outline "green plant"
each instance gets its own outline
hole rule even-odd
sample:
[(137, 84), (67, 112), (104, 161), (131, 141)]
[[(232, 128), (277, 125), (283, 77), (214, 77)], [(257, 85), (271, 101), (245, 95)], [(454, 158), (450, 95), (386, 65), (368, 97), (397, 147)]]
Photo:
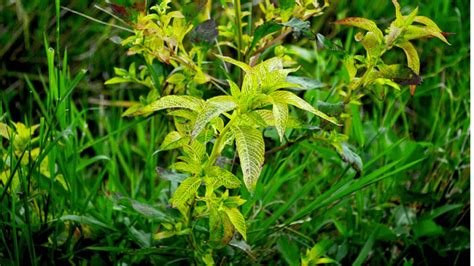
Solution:
[[(234, 1), (222, 25), (218, 27), (216, 21), (209, 19), (196, 26), (196, 21), (202, 22), (203, 18), (170, 10), (171, 1), (167, 0), (151, 8), (152, 14), (140, 13), (133, 24), (134, 34), (121, 43), (129, 47), (129, 54), (141, 54), (146, 62), (137, 79), (134, 63), (128, 71), (120, 69), (114, 70), (119, 77), (111, 78), (106, 84), (136, 82), (149, 88), (148, 96), (128, 109), (123, 116), (149, 115), (161, 110), (168, 110), (167, 115), (172, 117), (174, 129), (167, 134), (157, 152), (179, 149), (181, 154), (170, 167), (182, 175), (180, 183), (169, 202), (182, 213), (183, 223), (179, 223), (179, 235), (188, 235), (189, 242), (202, 262), (213, 264), (212, 250), (226, 246), (237, 232), (246, 240), (247, 236), (246, 219), (238, 208), (246, 202), (238, 192), (245, 193), (234, 167), (235, 162), (239, 162), (246, 191), (255, 192), (266, 155), (263, 130), (275, 127), (278, 138), (274, 139), (284, 146), (302, 139), (318, 140), (335, 147), (339, 154), (359, 172), (363, 167), (361, 159), (346, 142), (348, 138), (338, 130), (339, 118), (350, 122), (350, 110), (342, 108), (351, 103), (361, 104), (359, 100), (369, 91), (379, 94), (385, 91), (387, 86), (400, 90), (400, 85), (410, 85), (412, 94), (421, 80), (419, 73), (420, 67), (419, 56), (410, 40), (434, 36), (448, 43), (441, 31), (431, 19), (417, 15), (418, 9), (406, 16), (402, 15), (397, 1), (393, 0), (397, 16), (384, 35), (374, 22), (363, 18), (345, 18), (334, 23), (364, 29), (366, 34), (358, 33), (354, 38), (364, 46), (367, 55), (348, 56), (343, 52), (343, 62), (348, 74), (348, 83), (338, 86), (341, 101), (336, 103), (318, 102), (317, 108), (290, 90), (303, 90), (315, 87), (314, 81), (299, 75), (288, 75), (300, 69), (283, 48), (274, 46), (291, 32), (300, 37), (314, 38), (324, 47), (340, 51), (339, 46), (310, 31), (309, 17), (321, 14), (328, 2), (322, 6), (312, 1), (299, 2), (281, 1), (278, 9), (268, 1), (260, 5), (262, 17), (257, 23), (252, 37), (244, 32), (244, 18), (248, 15), (248, 33), (253, 29), (253, 19), (250, 13), (242, 12), (240, 1)], [(381, 56), (394, 47), (399, 47), (405, 52), (408, 64), (385, 64)], [(155, 60), (169, 66), (171, 70), (165, 79), (158, 76), (154, 67)], [(224, 72), (206, 65), (206, 57), (222, 60)], [(319, 124), (310, 119), (301, 119), (293, 106), (319, 118)], [(222, 55), (221, 45), (234, 48), (238, 59)], [(310, 251), (302, 260), (306, 264), (318, 260), (319, 256)], [(155, 239), (159, 240), (178, 234), (160, 232), (155, 235)], [(291, 141), (287, 129), (294, 129), (297, 134)], [(225, 40), (217, 42), (217, 28)], [(237, 66), (236, 71), (230, 72), (227, 63)], [(275, 56), (262, 61), (263, 56), (273, 52)], [(223, 75), (228, 79), (226, 84), (216, 75)], [(168, 225), (164, 229), (176, 231), (176, 226)], [(185, 43), (187, 33), (191, 33), (191, 42)], [(199, 6), (203, 11), (210, 12), (209, 6)], [(217, 47), (218, 54), (210, 52)]]

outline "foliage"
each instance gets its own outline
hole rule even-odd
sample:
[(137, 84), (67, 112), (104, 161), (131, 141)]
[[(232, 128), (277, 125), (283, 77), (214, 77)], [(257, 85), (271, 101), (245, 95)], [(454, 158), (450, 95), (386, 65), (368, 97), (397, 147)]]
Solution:
[[(15, 51), (7, 38), (0, 38), (7, 68), (23, 61), (16, 54), (45, 54), (46, 78), (31, 65), (25, 73), (0, 70), (0, 81), (10, 86), (1, 93), (0, 124), (1, 219), (0, 264), (86, 263), (97, 264), (123, 263), (132, 264), (320, 264), (426, 264), (448, 260), (461, 264), (469, 246), (465, 214), (469, 212), (469, 133), (467, 85), (469, 81), (460, 66), (469, 56), (465, 23), (458, 22), (466, 10), (451, 11), (446, 0), (421, 5), (419, 10), (392, 0), (395, 11), (365, 2), (295, 1), (158, 1), (157, 5), (128, 0), (91, 8), (73, 1), (66, 7), (37, 0), (26, 6), (19, 1), (2, 5), (23, 19), (19, 30), (26, 39)], [(434, 22), (457, 33), (449, 39), (451, 47), (432, 41), (415, 46), (419, 39), (435, 37), (447, 43), (446, 35)], [(347, 12), (365, 17), (388, 18), (375, 21), (349, 16)], [(46, 53), (37, 52), (38, 41), (47, 46)], [(100, 19), (106, 26), (82, 18)], [(67, 53), (60, 55), (62, 45), (69, 47)], [(78, 70), (88, 64), (88, 74)], [(7, 37), (18, 40), (13, 30)], [(37, 10), (44, 10), (44, 22)]]

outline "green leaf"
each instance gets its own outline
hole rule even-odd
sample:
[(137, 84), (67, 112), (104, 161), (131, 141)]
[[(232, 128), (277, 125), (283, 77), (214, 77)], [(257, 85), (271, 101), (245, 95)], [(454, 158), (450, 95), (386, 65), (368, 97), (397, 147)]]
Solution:
[(235, 65), (239, 67), (247, 73), (251, 72), (252, 71), (252, 67), (245, 63), (234, 59), (230, 57), (218, 55), (219, 54), (215, 54), (215, 56), (225, 61)]
[(239, 196), (231, 196), (223, 200), (223, 205), (229, 208), (235, 208), (242, 205), (247, 201), (243, 199)]
[(310, 35), (311, 33), (310, 29), (311, 25), (309, 21), (303, 21), (297, 18), (294, 17), (289, 21), (281, 24), (288, 27), (291, 27), (296, 37), (298, 37), (302, 34), (305, 34)]
[(319, 81), (312, 79), (313, 78), (294, 76), (287, 76), (286, 80), (287, 82), (299, 85), (299, 87), (293, 88), (290, 89), (295, 90), (299, 90), (297, 91), (304, 90), (310, 90), (322, 88), (327, 86), (327, 85)]
[(217, 117), (223, 113), (230, 111), (236, 108), (237, 106), (232, 96), (216, 96), (206, 101), (202, 109), (198, 114), (194, 126), (194, 128), (191, 135), (194, 139), (198, 135), (211, 120)]
[(293, 93), (288, 91), (276, 91), (270, 94), (270, 95), (274, 100), (278, 100), (278, 102), (283, 103), (289, 104), (301, 109), (312, 113), (318, 116), (323, 119), (328, 121), (334, 124), (338, 125), (337, 121), (335, 118), (331, 117), (316, 109), (311, 105), (304, 100)]
[(384, 39), (382, 31), (377, 27), (376, 23), (370, 20), (364, 18), (356, 17), (348, 17), (337, 21), (333, 23), (347, 26), (351, 26), (363, 29), (374, 33), (380, 43)]
[(399, 43), (395, 45), (404, 50), (405, 54), (406, 54), (408, 65), (415, 73), (419, 75), (420, 65), (420, 60), (417, 52), (415, 48), (409, 41)]
[(201, 109), (204, 104), (203, 100), (192, 96), (180, 95), (169, 95), (163, 97), (152, 103), (146, 106), (139, 111), (140, 114), (147, 114), (156, 111), (165, 109), (176, 108), (191, 109), (189, 110), (197, 111), (201, 110)]
[(417, 75), (412, 69), (404, 65), (396, 64), (392, 65), (378, 65), (379, 70), (378, 77), (389, 79), (401, 85), (417, 85), (421, 84), (421, 76)]
[(245, 219), (241, 213), (237, 208), (224, 208), (225, 213), (229, 216), (230, 221), (239, 233), (243, 236), (244, 240), (246, 240), (246, 226)]
[(227, 214), (223, 211), (218, 210), (217, 206), (211, 206), (209, 214), (209, 231), (210, 237), (209, 241), (211, 245), (216, 248), (222, 247), (228, 244), (232, 238), (234, 233), (234, 227)]
[(126, 83), (133, 82), (133, 80), (128, 78), (118, 77), (114, 77), (108, 80), (103, 84), (107, 85), (123, 83)]
[(408, 26), (404, 35), (405, 40), (410, 40), (423, 38), (432, 37), (436, 37), (447, 44), (450, 45), (450, 44), (439, 29), (440, 28), (436, 28), (428, 26), (419, 26), (412, 25)]
[(7, 139), (10, 139), (10, 137), (12, 133), (12, 131), (8, 125), (3, 123), (0, 123), (0, 136), (1, 136)]
[(342, 152), (339, 153), (345, 162), (350, 163), (353, 168), (358, 172), (362, 172), (363, 165), (362, 161), (359, 155), (352, 150), (347, 143), (343, 142), (344, 143), (341, 143), (342, 148)]
[(95, 226), (97, 226), (113, 230), (113, 228), (107, 225), (93, 217), (89, 216), (69, 215), (65, 215), (60, 218), (61, 221), (65, 221), (70, 220), (68, 221), (73, 221), (77, 222), (81, 224), (85, 224)]
[(257, 129), (247, 126), (233, 126), (232, 130), (235, 136), (237, 149), (241, 164), (241, 166), (244, 178), (244, 182), (249, 191), (253, 191), (254, 190), (263, 165), (264, 159), (265, 148), (262, 133)]
[(162, 151), (174, 149), (179, 148), (189, 143), (190, 139), (188, 136), (184, 136), (178, 132), (176, 131), (172, 131), (166, 135), (163, 141), (160, 146), (159, 150)]
[(165, 169), (161, 167), (156, 167), (156, 169), (155, 169), (159, 177), (165, 180), (174, 182), (178, 182), (180, 183), (186, 179), (189, 175), (187, 174), (182, 174), (173, 172), (169, 170)]
[(252, 41), (247, 51), (251, 51), (260, 40), (266, 36), (278, 31), (281, 30), (282, 26), (281, 24), (276, 23), (273, 21), (269, 21), (257, 27), (254, 32)]
[(429, 237), (438, 236), (444, 233), (443, 227), (437, 224), (431, 219), (420, 219), (414, 224), (412, 228), (414, 235), (416, 238), (425, 237)]
[(240, 181), (235, 175), (228, 171), (220, 167), (216, 166), (212, 166), (209, 170), (208, 172), (210, 184), (215, 190), (221, 186), (224, 186), (225, 188), (232, 189), (238, 188), (242, 185)]
[(275, 100), (274, 104), (273, 105), (273, 115), (275, 123), (275, 126), (277, 130), (281, 142), (283, 142), (286, 126), (287, 128), (289, 113), (287, 104), (283, 103), (280, 103)]
[(174, 193), (171, 199), (170, 200), (170, 204), (171, 202), (172, 206), (177, 208), (182, 212), (184, 216), (186, 216), (185, 209), (187, 201), (194, 197), (194, 196), (201, 184), (201, 179), (197, 177), (188, 177), (181, 183)]

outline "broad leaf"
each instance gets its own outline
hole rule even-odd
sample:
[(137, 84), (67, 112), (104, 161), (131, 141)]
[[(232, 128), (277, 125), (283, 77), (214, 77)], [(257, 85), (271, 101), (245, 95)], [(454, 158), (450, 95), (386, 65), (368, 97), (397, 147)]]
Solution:
[(405, 54), (406, 54), (408, 65), (415, 73), (419, 75), (420, 65), (420, 60), (417, 52), (415, 48), (409, 41), (404, 41), (406, 42), (398, 43), (396, 46), (404, 50)]
[(218, 206), (211, 206), (209, 214), (209, 231), (210, 237), (209, 241), (211, 245), (216, 248), (222, 247), (228, 244), (232, 238), (234, 233), (234, 227), (227, 214), (223, 211), (218, 210)]
[(231, 96), (217, 96), (208, 100), (204, 105), (201, 111), (198, 113), (192, 133), (192, 138), (196, 137), (209, 122), (223, 113), (236, 109), (237, 105)]
[(252, 71), (252, 67), (245, 63), (234, 59), (230, 57), (218, 55), (219, 54), (215, 54), (215, 56), (225, 61), (235, 65), (239, 67), (247, 73), (251, 72)]
[(160, 146), (160, 151), (175, 149), (187, 144), (190, 140), (191, 139), (187, 136), (183, 136), (183, 135), (176, 131), (172, 131), (166, 135), (165, 138)]
[(270, 94), (270, 95), (274, 100), (278, 100), (278, 102), (283, 103), (289, 104), (301, 109), (312, 113), (318, 116), (323, 119), (335, 124), (338, 125), (337, 121), (335, 118), (331, 117), (316, 109), (311, 105), (304, 100), (293, 93), (288, 91), (276, 91)]
[(249, 191), (253, 191), (254, 190), (263, 165), (264, 159), (265, 148), (262, 133), (257, 129), (247, 126), (233, 126), (232, 130), (235, 136), (237, 149), (241, 164), (241, 166), (244, 178), (244, 182)]
[(179, 209), (185, 217), (187, 215), (185, 209), (186, 211), (186, 204), (189, 199), (194, 198), (194, 196), (198, 189), (201, 184), (201, 179), (197, 177), (188, 177), (181, 183), (174, 193), (170, 201), (173, 207), (175, 207)]
[(339, 20), (333, 23), (337, 24), (356, 27), (369, 31), (374, 33), (378, 40), (381, 42), (383, 41), (383, 34), (382, 32), (373, 21), (364, 18), (356, 17), (350, 17)]
[(273, 114), (275, 125), (276, 128), (281, 142), (283, 142), (286, 126), (287, 128), (288, 119), (289, 115), (288, 108), (287, 104), (278, 102), (276, 99), (273, 105)]
[(198, 111), (202, 108), (204, 101), (198, 98), (192, 96), (180, 95), (169, 95), (163, 97), (152, 103), (146, 106), (139, 111), (142, 114), (147, 114), (156, 111), (165, 109), (176, 108), (189, 109), (194, 111)]
[(243, 236), (244, 240), (246, 240), (246, 228), (245, 219), (241, 213), (237, 208), (224, 208), (225, 213), (228, 215), (229, 219), (238, 232)]
[(219, 188), (220, 186), (224, 186), (225, 188), (232, 189), (238, 188), (242, 185), (240, 181), (235, 175), (228, 171), (220, 167), (216, 166), (212, 166), (208, 171), (209, 177), (210, 186), (211, 186), (215, 189)]
[(401, 85), (419, 85), (421, 82), (421, 76), (417, 75), (412, 69), (404, 65), (395, 64), (393, 65), (382, 65), (378, 66), (380, 72), (376, 75), (380, 77), (380, 78), (384, 78), (389, 79)]

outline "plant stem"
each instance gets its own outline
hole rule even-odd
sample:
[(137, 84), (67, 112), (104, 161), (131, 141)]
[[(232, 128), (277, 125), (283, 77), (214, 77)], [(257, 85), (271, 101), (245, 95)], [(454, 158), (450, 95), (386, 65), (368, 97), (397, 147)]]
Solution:
[(235, 16), (235, 22), (237, 29), (238, 32), (237, 33), (238, 40), (237, 44), (238, 50), (238, 60), (241, 61), (242, 61), (242, 56), (243, 40), (243, 36), (241, 20), (241, 1), (239, 0), (234, 0)]

